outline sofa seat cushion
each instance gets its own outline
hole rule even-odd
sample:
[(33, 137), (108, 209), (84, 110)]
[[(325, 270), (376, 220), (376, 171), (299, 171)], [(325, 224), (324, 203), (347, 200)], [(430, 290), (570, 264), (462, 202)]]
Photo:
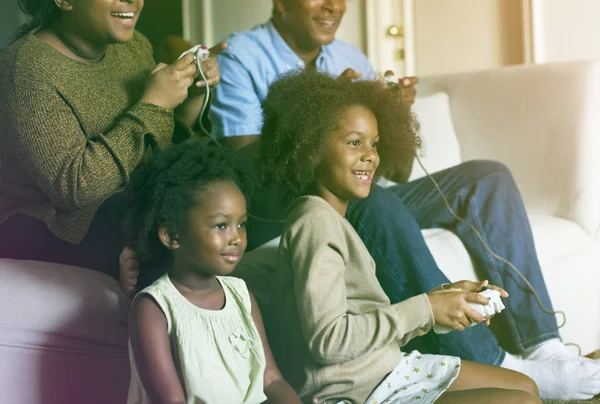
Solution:
[(0, 358), (0, 402), (4, 404), (52, 404), (78, 402), (92, 403), (125, 402), (129, 383), (128, 336), (128, 312), (130, 301), (121, 293), (115, 280), (103, 274), (87, 269), (50, 263), (0, 259)]

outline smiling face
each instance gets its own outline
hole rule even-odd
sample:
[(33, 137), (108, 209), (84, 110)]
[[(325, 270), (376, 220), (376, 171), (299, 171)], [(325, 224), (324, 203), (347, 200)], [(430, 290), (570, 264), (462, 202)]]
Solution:
[(58, 0), (61, 1), (64, 18), (68, 20), (68, 24), (73, 33), (82, 38), (93, 43), (105, 45), (117, 43), (125, 43), (133, 38), (135, 27), (144, 4), (144, 0)]
[(377, 143), (379, 139), (377, 120), (372, 111), (362, 106), (354, 106), (347, 109), (338, 123), (338, 127), (330, 134), (325, 158), (316, 169), (314, 182), (316, 193), (338, 210), (345, 212), (348, 202), (352, 199), (366, 198), (369, 194), (374, 175), (379, 163), (379, 156), (377, 150)]
[(216, 275), (225, 275), (231, 273), (241, 258), (247, 246), (246, 227), (247, 215), (245, 198), (237, 185), (230, 181), (212, 183), (202, 191), (199, 197), (199, 203), (190, 209), (182, 226), (177, 232), (176, 240), (164, 240), (165, 232), (161, 237), (164, 245), (172, 251), (175, 265), (179, 266), (186, 271), (192, 270), (203, 277), (210, 277)]
[(341, 22), (343, 16), (346, 10), (346, 4), (345, 0), (274, 0), (275, 9), (279, 14), (281, 18), (281, 25), (280, 29), (284, 31), (284, 36), (290, 36), (296, 46), (305, 50), (315, 49), (332, 42), (335, 38), (335, 34)]

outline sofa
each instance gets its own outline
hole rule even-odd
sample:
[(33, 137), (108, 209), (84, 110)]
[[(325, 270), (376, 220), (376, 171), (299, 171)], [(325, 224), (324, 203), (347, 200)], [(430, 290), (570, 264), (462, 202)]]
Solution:
[[(600, 115), (594, 110), (600, 103), (600, 62), (518, 66), (489, 71), (423, 78), (419, 86), (419, 97), (414, 108), (421, 123), (424, 146), (422, 161), (430, 172), (473, 159), (499, 160), (510, 168), (521, 190), (527, 207), (544, 276), (555, 308), (566, 312), (567, 322), (559, 331), (565, 342), (577, 343), (584, 354), (600, 348), (600, 245), (598, 239), (600, 220), (600, 158)], [(127, 350), (127, 313), (130, 302), (119, 290), (117, 282), (106, 276), (87, 269), (30, 261), (0, 260), (0, 404), (125, 403), (129, 379), (129, 364)], [(424, 236), (439, 266), (451, 280), (478, 279), (470, 258), (458, 237), (444, 230), (423, 230)], [(244, 255), (237, 272), (253, 271), (262, 284), (249, 286), (256, 290), (264, 290), (269, 280), (277, 250), (278, 238)], [(268, 305), (269, 295), (257, 293), (257, 300)], [(412, 178), (424, 175), (415, 165)]]

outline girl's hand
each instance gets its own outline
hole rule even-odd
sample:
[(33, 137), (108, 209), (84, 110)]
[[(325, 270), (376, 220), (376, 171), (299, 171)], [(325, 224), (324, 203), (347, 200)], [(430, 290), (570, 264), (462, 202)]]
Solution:
[[(494, 285), (489, 284), (488, 280), (477, 282), (464, 280), (448, 284), (441, 285), (436, 288), (432, 290), (432, 292), (436, 291), (454, 289), (459, 289), (464, 291), (477, 292), (484, 290), (484, 288), (488, 287), (494, 290), (497, 290), (503, 298), (507, 298), (509, 295), (504, 289)], [(489, 326), (492, 316), (489, 317), (485, 317), (483, 321), (486, 326)]]
[(472, 321), (478, 323), (487, 320), (474, 310), (469, 304), (474, 303), (485, 305), (489, 304), (487, 298), (474, 291), (466, 291), (456, 288), (439, 290), (432, 291), (427, 294), (431, 305), (434, 317), (435, 323), (453, 328), (454, 330), (461, 331), (470, 326)]
[(475, 282), (466, 280), (462, 280), (457, 282), (441, 285), (431, 291), (454, 289), (458, 289), (466, 291), (475, 292), (481, 292), (487, 287), (498, 291), (503, 298), (507, 298), (509, 295), (504, 289), (494, 285), (489, 284), (489, 280), (485, 280), (480, 282)]
[(137, 285), (138, 281), (140, 264), (136, 253), (131, 247), (125, 247), (122, 251), (119, 257), (120, 283), (121, 290), (129, 297), (133, 297), (137, 289)]
[[(219, 83), (221, 76), (216, 56), (228, 47), (227, 43), (223, 42), (209, 49), (210, 55), (208, 59), (200, 64), (210, 87), (213, 88)], [(205, 84), (200, 75), (197, 71), (195, 77), (196, 78), (195, 85), (190, 88), (190, 95), (204, 95), (206, 91)]]
[(154, 104), (167, 109), (174, 109), (184, 101), (188, 95), (188, 89), (194, 81), (197, 69), (194, 62), (194, 56), (189, 54), (170, 65), (159, 63), (153, 71), (149, 79), (140, 101)]

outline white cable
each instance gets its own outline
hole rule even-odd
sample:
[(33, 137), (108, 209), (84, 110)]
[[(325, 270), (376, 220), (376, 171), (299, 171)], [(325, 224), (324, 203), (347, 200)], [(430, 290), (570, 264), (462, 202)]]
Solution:
[(202, 120), (210, 99), (210, 87), (207, 79), (202, 69), (201, 65), (200, 48), (195, 51), (195, 58), (196, 66), (203, 82), (204, 82), (205, 86), (205, 96), (199, 117), (199, 126), (203, 134), (211, 138), (218, 144), (220, 144), (212, 136), (204, 127)]

